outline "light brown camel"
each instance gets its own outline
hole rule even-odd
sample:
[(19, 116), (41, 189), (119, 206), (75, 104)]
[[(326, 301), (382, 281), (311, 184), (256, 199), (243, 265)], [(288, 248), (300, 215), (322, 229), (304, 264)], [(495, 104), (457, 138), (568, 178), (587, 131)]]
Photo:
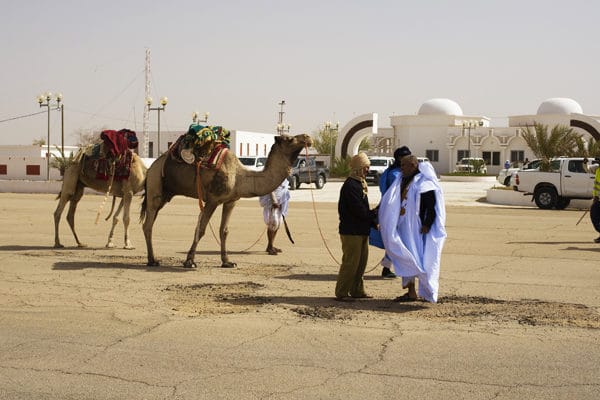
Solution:
[[(199, 216), (192, 245), (188, 251), (184, 266), (188, 268), (196, 267), (194, 260), (197, 244), (205, 233), (209, 221), (217, 207), (223, 204), (220, 228), (220, 239), (222, 268), (235, 268), (236, 264), (230, 261), (227, 252), (226, 243), (229, 219), (238, 199), (264, 195), (273, 191), (289, 174), (291, 166), (303, 148), (312, 145), (312, 139), (306, 134), (292, 136), (283, 135), (275, 137), (275, 142), (270, 151), (263, 171), (253, 171), (246, 169), (232, 152), (226, 152), (222, 165), (217, 169), (200, 169), (200, 176), (203, 198), (206, 203)], [(152, 229), (159, 210), (176, 195), (182, 195), (193, 198), (198, 198), (196, 166), (175, 160), (167, 154), (163, 154), (148, 170), (145, 193), (142, 204), (141, 218), (147, 247), (148, 266), (158, 266), (159, 264), (154, 255), (152, 243)]]
[(129, 178), (124, 180), (112, 180), (101, 180), (96, 178), (97, 173), (93, 160), (82, 154), (78, 154), (77, 161), (67, 168), (64, 174), (61, 190), (57, 198), (59, 202), (54, 214), (55, 232), (55, 248), (65, 247), (60, 243), (59, 234), (59, 222), (66, 203), (70, 202), (67, 218), (70, 227), (79, 248), (85, 246), (78, 238), (75, 229), (75, 214), (77, 205), (83, 195), (86, 186), (105, 194), (111, 186), (110, 194), (122, 199), (114, 215), (111, 229), (106, 247), (116, 247), (112, 241), (115, 227), (118, 222), (118, 216), (121, 209), (123, 209), (124, 239), (124, 249), (133, 249), (129, 236), (130, 208), (132, 200), (134, 194), (140, 192), (144, 187), (147, 169), (140, 158), (134, 153), (132, 157), (131, 168)]

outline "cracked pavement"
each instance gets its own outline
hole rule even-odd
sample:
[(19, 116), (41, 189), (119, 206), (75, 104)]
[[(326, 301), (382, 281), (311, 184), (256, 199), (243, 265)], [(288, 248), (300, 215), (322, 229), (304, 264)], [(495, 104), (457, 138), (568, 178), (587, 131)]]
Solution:
[[(336, 203), (291, 201), (288, 220), (296, 245), (292, 245), (281, 232), (276, 239), (284, 253), (267, 256), (262, 212), (256, 199), (239, 201), (231, 220), (228, 249), (238, 268), (220, 269), (219, 245), (209, 230), (198, 246), (196, 270), (181, 268), (193, 236), (198, 210), (197, 200), (176, 198), (161, 211), (155, 225), (154, 245), (161, 267), (147, 267), (144, 237), (134, 214), (130, 231), (135, 250), (104, 249), (109, 223), (93, 224), (102, 196), (85, 195), (80, 203), (76, 217), (77, 234), (90, 247), (78, 249), (63, 215), (60, 228), (64, 249), (53, 249), (54, 194), (0, 194), (0, 399), (395, 399), (400, 397), (438, 399), (598, 399), (600, 395), (600, 246), (591, 242), (595, 235), (587, 218), (576, 226), (582, 210), (548, 211), (522, 207), (447, 205), (448, 237), (442, 259), (439, 303), (395, 303), (390, 300), (402, 293), (400, 281), (380, 279), (382, 250), (371, 247), (364, 287), (375, 298), (346, 303), (332, 301), (338, 266), (324, 244), (340, 259)], [(122, 246), (122, 226), (116, 227), (115, 243)], [(215, 231), (221, 216), (217, 211), (211, 223)], [(135, 198), (132, 211), (139, 211), (140, 198)]]

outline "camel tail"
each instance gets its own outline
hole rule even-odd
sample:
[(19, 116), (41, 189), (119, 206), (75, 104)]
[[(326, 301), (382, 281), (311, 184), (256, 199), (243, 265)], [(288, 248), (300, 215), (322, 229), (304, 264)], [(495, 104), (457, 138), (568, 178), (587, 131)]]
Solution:
[(113, 196), (112, 205), (111, 204), (111, 209), (108, 215), (105, 219), (105, 221), (108, 221), (110, 218), (114, 210), (115, 200), (116, 202), (116, 196)]
[[(144, 192), (142, 195), (142, 200), (141, 207), (139, 223), (144, 223), (146, 218), (147, 200), (147, 192), (145, 189)], [(147, 184), (143, 185), (146, 186), (146, 185)]]

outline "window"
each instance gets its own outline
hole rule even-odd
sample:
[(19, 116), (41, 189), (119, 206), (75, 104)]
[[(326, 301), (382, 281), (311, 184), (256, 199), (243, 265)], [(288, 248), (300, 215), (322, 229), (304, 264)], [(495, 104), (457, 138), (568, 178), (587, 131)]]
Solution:
[(0, 175), (7, 175), (7, 165), (5, 164), (0, 164)]
[(26, 175), (40, 175), (40, 165), (26, 165)]
[(457, 153), (457, 159), (459, 160), (463, 158), (468, 158), (469, 156), (469, 151), (467, 150), (458, 150)]
[(524, 151), (520, 150), (511, 150), (510, 159), (511, 163), (523, 163), (524, 161)]
[(580, 173), (586, 173), (584, 166), (583, 160), (569, 160), (568, 166), (568, 170), (571, 172)]
[(482, 157), (485, 161), (486, 165), (491, 165), (496, 166), (500, 165), (500, 152), (496, 152), (484, 151), (482, 153)]
[(439, 150), (426, 150), (426, 157), (432, 162), (438, 162), (439, 160)]
[(154, 158), (154, 153), (153, 148), (154, 143), (153, 142), (149, 142), (148, 145), (148, 154), (149, 158)]

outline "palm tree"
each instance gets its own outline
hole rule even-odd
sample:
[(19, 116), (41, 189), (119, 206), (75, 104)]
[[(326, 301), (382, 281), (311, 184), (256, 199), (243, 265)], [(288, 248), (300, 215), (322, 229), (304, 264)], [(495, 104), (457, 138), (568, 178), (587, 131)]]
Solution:
[(60, 175), (63, 176), (65, 171), (68, 167), (74, 163), (74, 155), (71, 151), (69, 157), (65, 157), (65, 153), (59, 147), (55, 145), (56, 150), (60, 153), (60, 157), (55, 155), (56, 154), (51, 154), (52, 157), (54, 157), (50, 162), (50, 167), (58, 169), (60, 171)]
[(533, 133), (528, 126), (526, 131), (522, 136), (536, 157), (542, 160), (540, 167), (540, 171), (549, 170), (550, 159), (560, 156), (566, 156), (570, 157), (576, 155), (578, 151), (578, 143), (581, 139), (581, 135), (576, 132), (572, 128), (562, 125), (555, 125), (548, 134), (548, 126), (537, 123), (535, 123)]
[(596, 141), (594, 138), (590, 137), (587, 142), (588, 143), (584, 142), (583, 138), (579, 138), (577, 141), (577, 155), (582, 157), (593, 158), (600, 157), (600, 141)]

